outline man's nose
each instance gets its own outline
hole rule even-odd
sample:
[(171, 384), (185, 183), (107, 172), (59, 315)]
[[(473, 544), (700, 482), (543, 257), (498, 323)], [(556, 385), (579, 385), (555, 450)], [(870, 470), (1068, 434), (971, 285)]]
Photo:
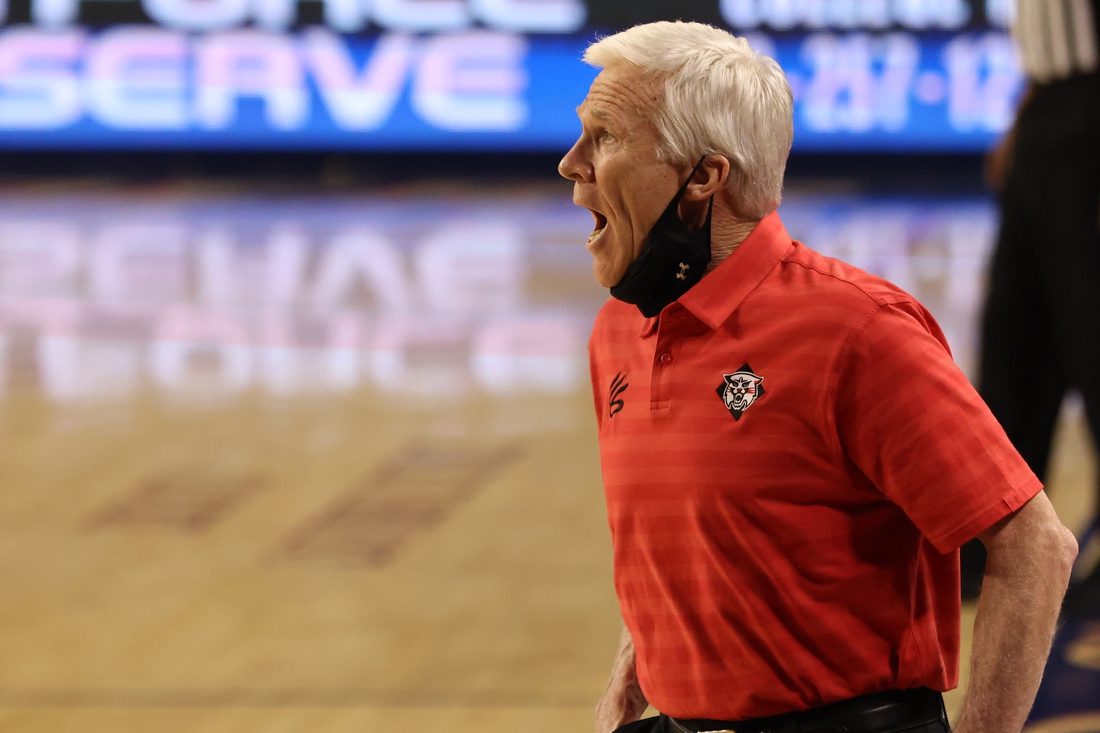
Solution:
[(558, 170), (559, 174), (566, 178), (575, 182), (591, 182), (593, 178), (593, 173), (591, 164), (586, 161), (580, 150), (580, 141), (578, 141), (562, 159), (558, 166)]

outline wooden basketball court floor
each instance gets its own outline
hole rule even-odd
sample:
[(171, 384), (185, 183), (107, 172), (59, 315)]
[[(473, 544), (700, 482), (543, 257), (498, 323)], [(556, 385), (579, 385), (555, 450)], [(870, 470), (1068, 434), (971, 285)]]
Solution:
[[(41, 188), (0, 191), (0, 731), (586, 731), (613, 658), (619, 627), (584, 352), (590, 322), (606, 294), (592, 282), (584, 242), (590, 216), (571, 207), (567, 186), (473, 193), (452, 187), (396, 189), (355, 196), (264, 195), (176, 186), (160, 189)], [(963, 369), (973, 369), (975, 316), (995, 220), (990, 202), (826, 196), (794, 191), (783, 208), (789, 229), (812, 246), (887, 277), (920, 297), (941, 320)], [(1057, 440), (1051, 495), (1067, 523), (1080, 532), (1093, 514), (1095, 464), (1079, 405), (1068, 400)], [(948, 695), (953, 715), (962, 697)]]

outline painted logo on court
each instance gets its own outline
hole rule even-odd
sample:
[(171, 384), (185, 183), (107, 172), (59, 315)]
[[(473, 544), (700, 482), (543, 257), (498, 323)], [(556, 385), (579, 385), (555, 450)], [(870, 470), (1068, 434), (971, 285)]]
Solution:
[(747, 362), (740, 369), (733, 373), (723, 375), (723, 383), (717, 387), (717, 393), (735, 420), (739, 420), (741, 416), (754, 402), (765, 394), (762, 384), (763, 377), (754, 373)]

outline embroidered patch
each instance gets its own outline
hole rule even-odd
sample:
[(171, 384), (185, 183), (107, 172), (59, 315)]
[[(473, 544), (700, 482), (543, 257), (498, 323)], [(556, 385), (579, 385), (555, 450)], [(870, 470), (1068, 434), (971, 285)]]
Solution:
[(754, 373), (747, 363), (734, 373), (723, 375), (723, 382), (717, 388), (717, 393), (735, 420), (739, 420), (741, 416), (754, 402), (765, 394), (762, 384), (763, 377)]

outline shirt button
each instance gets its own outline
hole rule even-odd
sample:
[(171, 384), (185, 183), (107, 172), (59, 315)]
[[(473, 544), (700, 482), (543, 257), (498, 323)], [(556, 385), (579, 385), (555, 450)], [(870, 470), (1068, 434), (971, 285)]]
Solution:
[(666, 352), (660, 356), (660, 361), (664, 364), (669, 364), (672, 360), (672, 355)]

